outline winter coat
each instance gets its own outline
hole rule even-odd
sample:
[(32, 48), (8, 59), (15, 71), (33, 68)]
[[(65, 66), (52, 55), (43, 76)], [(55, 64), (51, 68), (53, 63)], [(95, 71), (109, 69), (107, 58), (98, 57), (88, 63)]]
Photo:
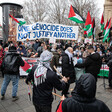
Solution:
[(51, 62), (50, 67), (51, 65), (52, 70), (56, 72), (54, 68), (55, 65), (56, 67), (56, 68), (62, 65), (59, 63), (60, 56), (57, 52), (53, 52), (53, 56), (54, 55)]
[(99, 74), (102, 63), (102, 61), (100, 55), (97, 53), (93, 53), (95, 54), (92, 54), (86, 57), (86, 58), (84, 62), (85, 63), (80, 64), (76, 64), (75, 67), (81, 68), (85, 68), (85, 73), (91, 73), (95, 78), (97, 81), (97, 75)]
[(40, 57), (40, 56), (43, 51), (43, 47), (41, 46), (37, 48), (38, 57)]
[(37, 50), (38, 48), (41, 44), (40, 42), (35, 42), (32, 47), (35, 49), (33, 50)]
[[(51, 105), (53, 101), (53, 97), (52, 92), (53, 88), (55, 88), (59, 90), (63, 90), (64, 89), (66, 85), (65, 86), (65, 82), (62, 81), (62, 83), (58, 78), (58, 77), (55, 72), (54, 72), (49, 69), (47, 71), (45, 82), (42, 83), (42, 84), (35, 86), (35, 83), (33, 86), (33, 104), (36, 105), (43, 105), (41, 106), (47, 105)], [(34, 83), (34, 73), (37, 67), (37, 65), (35, 65), (32, 69), (27, 78), (26, 81), (27, 82), (32, 80)]]
[(75, 81), (75, 72), (72, 58), (71, 60), (71, 64), (68, 56), (64, 51), (62, 54), (62, 75), (66, 77), (70, 77), (69, 83), (74, 83)]
[[(19, 68), (20, 66), (24, 66), (24, 62), (20, 56), (17, 52), (8, 52), (5, 56), (3, 61), (2, 64), (3, 73), (5, 74), (14, 75), (19, 75)], [(15, 64), (14, 67), (16, 68), (12, 68), (16, 70), (13, 71), (12, 69), (12, 73), (10, 70), (10, 73), (6, 67), (5, 69), (5, 65), (8, 64), (10, 64), (13, 63)], [(6, 63), (5, 60), (6, 57), (7, 59), (7, 56), (9, 60), (11, 59), (13, 60), (9, 63)], [(14, 63), (14, 62), (15, 62), (16, 63)]]
[(96, 99), (95, 97), (96, 91), (96, 82), (94, 77), (90, 74), (83, 74), (79, 80), (77, 81), (76, 86), (73, 92), (72, 93), (72, 97), (70, 98), (68, 98), (63, 101), (61, 101), (58, 107), (56, 112), (111, 112), (107, 106), (106, 106), (104, 102), (101, 101)]
[(109, 81), (109, 86), (112, 87), (112, 52), (106, 61), (109, 68), (109, 73), (108, 77)]
[(24, 54), (22, 56), (26, 57), (27, 56), (27, 52), (24, 46), (22, 45), (19, 46), (22, 47), (22, 50), (18, 49), (17, 51), (21, 54), (22, 53)]
[(3, 51), (3, 47), (0, 52), (0, 67), (1, 67), (3, 59), (4, 54)]

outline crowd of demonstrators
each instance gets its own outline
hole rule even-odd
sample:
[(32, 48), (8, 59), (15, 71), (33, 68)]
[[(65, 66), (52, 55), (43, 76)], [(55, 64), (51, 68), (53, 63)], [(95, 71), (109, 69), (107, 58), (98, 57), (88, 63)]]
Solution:
[[(79, 88), (79, 92), (78, 90), (74, 90), (73, 93), (73, 99), (76, 98), (74, 95), (80, 93), (81, 93), (81, 96), (76, 96), (80, 98), (78, 99), (74, 99), (77, 101), (78, 100), (83, 97), (83, 92), (80, 87), (79, 87), (81, 82), (85, 80), (81, 80), (81, 77), (83, 77), (82, 73), (87, 73), (91, 74), (89, 79), (94, 76), (95, 84), (96, 84), (97, 79), (97, 75), (99, 74), (102, 63), (106, 62), (109, 67), (109, 87), (112, 87), (112, 74), (111, 76), (112, 70), (112, 46), (106, 43), (105, 44), (101, 43), (92, 43), (94, 44), (87, 43), (83, 43), (75, 41), (70, 41), (60, 40), (58, 41), (54, 44), (49, 43), (48, 41), (44, 41), (37, 39), (32, 41), (27, 40), (24, 42), (19, 42), (15, 43), (11, 42), (7, 42), (4, 46), (0, 46), (0, 54), (1, 58), (0, 63), (4, 64), (4, 61), (6, 57), (7, 56), (11, 57), (15, 55), (12, 54), (18, 54), (16, 55), (22, 57), (35, 58), (40, 58), (39, 64), (34, 66), (28, 76), (26, 80), (27, 85), (32, 79), (33, 83), (33, 103), (37, 112), (51, 112), (52, 103), (53, 99), (52, 93), (53, 87), (59, 90), (62, 90), (62, 95), (64, 95), (67, 99), (68, 95), (68, 90), (71, 83), (74, 83), (79, 84), (79, 86), (77, 84), (75, 89)], [(16, 87), (14, 84), (13, 86), (13, 90), (12, 97), (16, 98), (17, 100), (17, 93), (18, 83), (19, 77), (17, 81), (13, 77), (18, 76), (19, 72), (19, 67), (24, 65), (21, 58), (21, 63), (19, 63), (23, 65), (18, 65), (18, 70), (10, 75), (10, 73), (6, 71), (4, 66), (2, 67), (2, 71), (4, 72), (4, 80), (3, 82), (1, 91), (2, 99), (4, 99), (6, 89), (10, 81), (11, 80), (16, 83)], [(92, 99), (89, 101), (91, 101), (96, 98), (95, 97), (94, 98), (96, 89), (94, 89), (92, 98), (91, 98), (90, 94), (92, 92), (86, 91), (84, 90), (86, 96), (84, 96), (85, 98), (80, 100), (82, 101), (87, 99), (87, 102), (89, 102), (88, 97)], [(57, 67), (62, 67), (62, 75), (65, 76), (61, 79), (56, 75), (57, 73), (56, 68), (55, 70), (54, 65), (57, 69)], [(10, 53), (10, 48), (14, 49), (14, 45), (16, 49), (16, 53)], [(99, 104), (103, 105), (103, 103), (99, 101)], [(63, 105), (70, 105), (65, 103), (64, 103)], [(96, 100), (94, 100), (93, 105), (95, 101), (96, 101), (97, 104), (97, 100)], [(70, 112), (68, 108), (68, 111), (64, 111), (66, 112)], [(85, 81), (85, 82), (83, 83), (89, 83)], [(92, 87), (88, 88), (87, 89), (87, 90), (91, 88)], [(91, 79), (90, 82), (92, 81)], [(71, 101), (72, 103), (72, 98)], [(106, 112), (108, 111), (103, 111)]]
[[(62, 72), (64, 75), (63, 68), (65, 69), (67, 67), (63, 67), (64, 65), (66, 66), (67, 60), (68, 59), (70, 58), (70, 53), (68, 54), (64, 52), (68, 50), (66, 49), (70, 47), (73, 49), (72, 58), (75, 57), (74, 59), (82, 59), (82, 63), (80, 63), (76, 64), (75, 68), (74, 70), (77, 72), (73, 74), (81, 74), (79, 73), (83, 66), (84, 69), (85, 67), (85, 72), (88, 73), (88, 72), (92, 73), (95, 77), (97, 80), (97, 75), (101, 66), (101, 62), (102, 58), (104, 63), (104, 60), (107, 64), (112, 58), (111, 54), (112, 56), (111, 50), (112, 52), (112, 48), (109, 44), (105, 43), (96, 43), (94, 42), (92, 46), (93, 52), (93, 53), (90, 52), (92, 51), (88, 49), (88, 46), (92, 45), (88, 43), (83, 43), (75, 41), (73, 41), (67, 40), (69, 41), (61, 40), (57, 41), (55, 44), (51, 44), (47, 41), (43, 41), (38, 39), (34, 40), (31, 41), (27, 39), (25, 42), (17, 42), (16, 44), (10, 41), (5, 44), (4, 46), (0, 46), (0, 65), (1, 65), (4, 55), (8, 53), (8, 51), (9, 47), (13, 45), (17, 47), (17, 53), (21, 55), (23, 57), (35, 58), (40, 57), (41, 54), (44, 50), (45, 45), (48, 49), (48, 50), (52, 52), (54, 56), (53, 61), (52, 63), (51, 61), (51, 66), (54, 71), (55, 71), (53, 67), (55, 65), (57, 69), (58, 66), (62, 66)], [(109, 86), (112, 87), (111, 85), (112, 81), (111, 75), (109, 75)], [(63, 59), (67, 56), (65, 61), (66, 63), (62, 64), (59, 63), (60, 57), (63, 63), (64, 62)], [(110, 66), (109, 66), (109, 70), (110, 70), (109, 74), (111, 74), (111, 71), (112, 67)], [(93, 67), (91, 64), (90, 60), (93, 61)], [(93, 71), (97, 71), (96, 74), (92, 72)], [(79, 76), (78, 75), (75, 77), (79, 79)], [(97, 60), (99, 64), (96, 63), (96, 59)], [(71, 60), (68, 60), (68, 64), (69, 62)], [(79, 69), (76, 70), (76, 68), (77, 68)], [(92, 71), (91, 70), (90, 68), (92, 68)], [(88, 65), (90, 64), (91, 66)], [(96, 67), (94, 66), (97, 65)], [(78, 60), (76, 61), (78, 62)], [(110, 65), (112, 64), (108, 64)], [(83, 69), (82, 71), (84, 71)], [(93, 55), (90, 55), (91, 54)], [(74, 63), (74, 60), (73, 61)], [(93, 69), (94, 67), (94, 70)]]
[[(88, 52), (88, 46), (91, 44), (87, 43), (86, 44), (74, 41), (68, 41), (70, 40), (66, 41), (60, 40), (55, 43), (56, 44), (51, 44), (47, 41), (42, 41), (38, 39), (37, 39), (33, 41), (29, 41), (28, 39), (24, 42), (19, 42), (15, 44), (13, 44), (13, 42), (9, 41), (11, 42), (5, 42), (7, 43), (3, 46), (0, 46), (0, 52), (1, 50), (0, 54), (1, 58), (0, 59), (0, 63), (2, 63), (3, 58), (4, 54), (7, 54), (8, 50), (9, 47), (13, 45), (15, 45), (17, 47), (17, 51), (20, 55), (24, 57), (35, 58), (40, 57), (41, 53), (45, 50), (44, 49), (45, 44), (49, 50), (50, 51), (57, 57), (56, 55), (57, 53), (58, 57), (55, 62), (55, 58), (53, 59), (55, 63), (53, 64), (50, 65), (52, 65), (52, 69), (53, 69), (53, 65), (55, 65), (57, 67), (60, 65), (59, 62), (58, 63), (60, 57), (63, 57), (64, 51), (69, 47), (73, 48), (73, 57), (77, 57), (77, 59), (81, 58), (84, 63), (85, 61), (87, 56), (89, 56), (90, 52)], [(104, 43), (93, 43), (93, 46), (95, 54), (99, 54), (101, 58), (105, 60), (106, 63), (110, 60), (112, 53), (111, 54), (112, 49), (111, 51), (112, 47), (108, 44), (106, 43), (102, 44)], [(61, 50), (61, 53), (59, 53), (56, 51)], [(78, 67), (80, 66), (75, 65)], [(83, 62), (82, 64), (84, 64)]]

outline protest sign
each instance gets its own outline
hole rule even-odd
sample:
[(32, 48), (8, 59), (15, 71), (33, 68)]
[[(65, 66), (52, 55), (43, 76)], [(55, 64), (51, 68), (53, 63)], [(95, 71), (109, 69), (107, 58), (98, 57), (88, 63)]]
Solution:
[(56, 43), (56, 39), (54, 38), (50, 38), (49, 41), (49, 43), (54, 43), (52, 44)]
[(92, 44), (92, 39), (86, 38), (84, 42), (85, 44), (89, 43)]
[[(39, 58), (30, 58), (22, 57), (22, 59), (23, 59), (25, 63), (24, 67), (20, 67), (20, 76), (27, 76), (28, 74), (31, 70), (34, 65), (38, 65), (39, 61)], [(98, 76), (103, 76), (108, 77), (109, 71), (109, 67), (105, 64), (103, 64), (100, 70), (100, 74), (99, 72)], [(60, 73), (62, 73), (62, 69), (63, 68), (59, 67), (57, 68)], [(77, 58), (74, 58), (74, 66), (77, 62)]]
[(25, 41), (27, 39), (32, 40), (44, 38), (51, 38), (62, 39), (77, 40), (78, 36), (78, 26), (68, 26), (59, 24), (55, 24), (47, 23), (37, 22), (37, 23), (30, 25), (21, 25), (23, 26), (19, 25), (17, 27), (17, 41)]

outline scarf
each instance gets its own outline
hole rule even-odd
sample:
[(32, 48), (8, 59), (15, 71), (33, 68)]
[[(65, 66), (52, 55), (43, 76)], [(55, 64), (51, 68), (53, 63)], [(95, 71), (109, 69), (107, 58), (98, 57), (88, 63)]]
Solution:
[(42, 84), (44, 81), (45, 83), (47, 71), (48, 69), (52, 70), (50, 66), (50, 61), (51, 61), (53, 56), (52, 53), (47, 50), (43, 51), (43, 52), (40, 56), (40, 61), (34, 73), (34, 83), (36, 86)]
[(67, 50), (65, 50), (65, 53), (68, 55), (69, 59), (69, 64), (71, 64), (71, 59), (73, 58), (73, 54), (71, 53)]

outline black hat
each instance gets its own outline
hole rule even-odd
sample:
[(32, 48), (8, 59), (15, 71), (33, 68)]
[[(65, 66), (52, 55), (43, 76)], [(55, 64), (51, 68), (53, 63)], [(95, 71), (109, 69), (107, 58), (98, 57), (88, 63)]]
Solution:
[(17, 50), (15, 46), (10, 46), (9, 48), (9, 52), (17, 52)]

